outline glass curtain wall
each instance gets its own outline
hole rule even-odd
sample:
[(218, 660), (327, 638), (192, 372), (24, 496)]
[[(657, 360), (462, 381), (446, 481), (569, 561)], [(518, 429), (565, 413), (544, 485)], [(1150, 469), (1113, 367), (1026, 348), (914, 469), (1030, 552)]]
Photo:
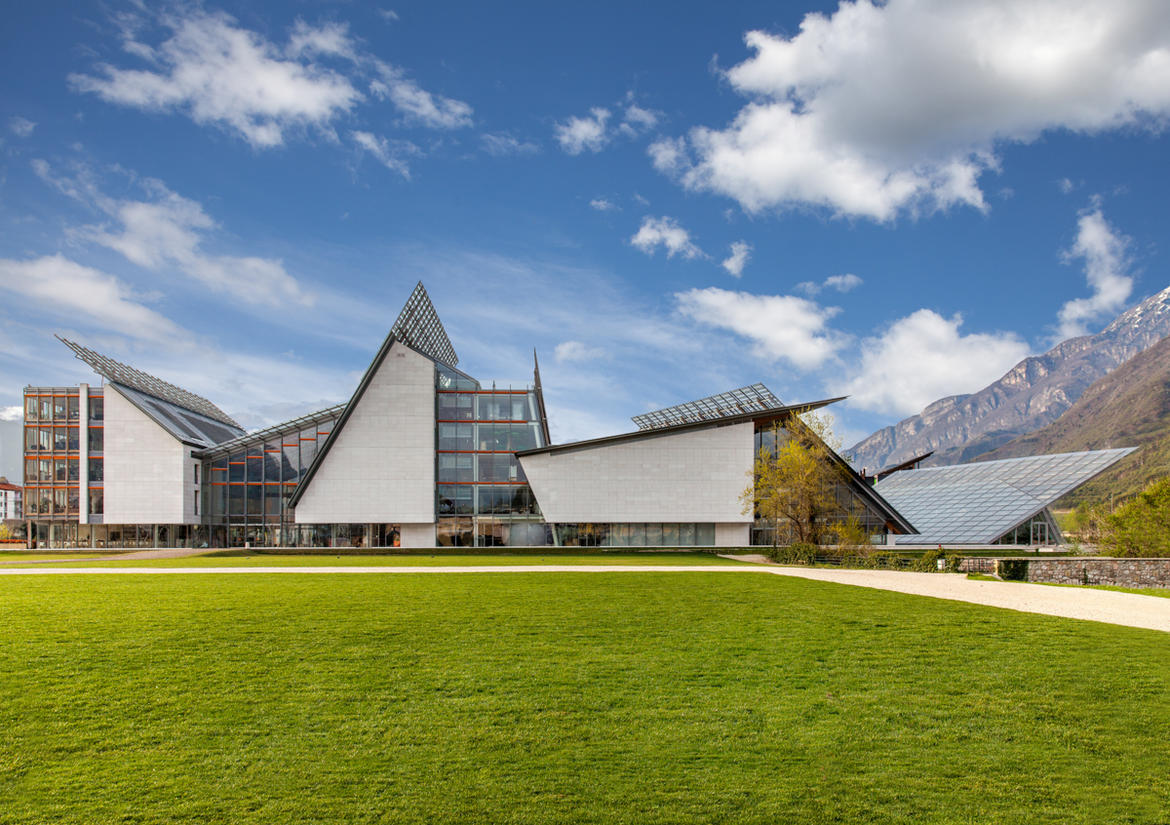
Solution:
[[(24, 394), (23, 502), (25, 518), (29, 520), (77, 523), (82, 503), (80, 453), (82, 428), (79, 387), (25, 387)], [(76, 541), (76, 530), (45, 527), (45, 535), (61, 542)], [(33, 531), (38, 535), (43, 531)]]
[(477, 381), (457, 371), (436, 364), (436, 487), (437, 543), (441, 546), (523, 546), (551, 544), (551, 536), (514, 452), (546, 445), (540, 424), (538, 401), (535, 389), (482, 389)]

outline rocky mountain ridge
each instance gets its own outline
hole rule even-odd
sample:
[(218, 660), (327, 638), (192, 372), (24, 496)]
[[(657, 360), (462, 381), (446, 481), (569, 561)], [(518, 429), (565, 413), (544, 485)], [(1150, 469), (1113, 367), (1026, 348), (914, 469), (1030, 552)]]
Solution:
[(1089, 387), (1126, 361), (1170, 335), (1170, 286), (1120, 315), (1100, 333), (1064, 340), (1044, 354), (1025, 358), (998, 380), (975, 393), (944, 398), (930, 404), (920, 413), (874, 433), (847, 450), (855, 466), (873, 471), (933, 450), (934, 454), (925, 465), (959, 464), (1052, 423), (1067, 411)]

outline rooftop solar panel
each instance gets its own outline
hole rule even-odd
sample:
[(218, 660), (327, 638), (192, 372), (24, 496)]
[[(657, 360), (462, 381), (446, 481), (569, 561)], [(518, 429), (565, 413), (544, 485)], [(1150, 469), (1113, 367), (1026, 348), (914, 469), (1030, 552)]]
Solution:
[(712, 420), (782, 407), (783, 403), (762, 382), (632, 417), (633, 421), (640, 430), (651, 430), (683, 424)]
[(239, 429), (240, 425), (211, 402), (202, 397), (56, 335), (56, 337), (72, 350), (78, 358), (86, 363), (107, 381), (125, 386)]

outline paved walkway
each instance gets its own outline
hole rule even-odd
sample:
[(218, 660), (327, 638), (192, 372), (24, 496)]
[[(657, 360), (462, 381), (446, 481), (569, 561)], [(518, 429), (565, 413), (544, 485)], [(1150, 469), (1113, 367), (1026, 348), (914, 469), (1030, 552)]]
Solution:
[(219, 567), (44, 567), (0, 569), (0, 576), (85, 575), (257, 574), (342, 574), (575, 573), (715, 573), (766, 574), (796, 577), (966, 602), (1020, 611), (1170, 632), (1170, 599), (1086, 588), (1056, 587), (1008, 582), (972, 580), (962, 575), (873, 570), (838, 570), (768, 565), (566, 565), (544, 564), (538, 565), (446, 566), (412, 567), (405, 566)]

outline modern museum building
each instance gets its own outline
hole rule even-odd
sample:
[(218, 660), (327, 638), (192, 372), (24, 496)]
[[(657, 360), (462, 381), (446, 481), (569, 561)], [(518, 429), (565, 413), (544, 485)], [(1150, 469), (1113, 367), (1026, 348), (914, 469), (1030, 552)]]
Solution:
[[(41, 547), (424, 547), (447, 546), (745, 546), (761, 534), (742, 498), (759, 447), (785, 427), (801, 426), (795, 416), (832, 402), (785, 405), (759, 384), (635, 417), (633, 432), (580, 442), (552, 445), (535, 355), (532, 385), (518, 389), (489, 389), (457, 368), (457, 356), (421, 282), (414, 291), (348, 401), (250, 434), (209, 400), (61, 338), (101, 379), (94, 385), (24, 389), (24, 514), (30, 535)], [(836, 491), (840, 519), (853, 516), (876, 538), (915, 530), (875, 489), (834, 455), (843, 468)]]

